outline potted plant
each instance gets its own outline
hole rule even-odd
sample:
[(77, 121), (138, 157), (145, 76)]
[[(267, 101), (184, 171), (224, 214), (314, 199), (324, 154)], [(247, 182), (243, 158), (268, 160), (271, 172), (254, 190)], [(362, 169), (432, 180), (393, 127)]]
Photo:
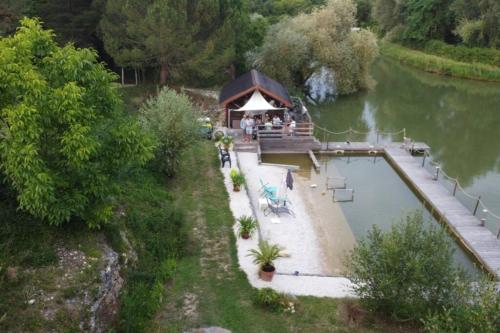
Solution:
[(266, 241), (261, 241), (259, 244), (259, 249), (253, 249), (249, 250), (250, 254), (248, 255), (254, 257), (254, 263), (260, 266), (259, 275), (260, 278), (265, 281), (271, 281), (274, 275), (275, 267), (273, 261), (279, 258), (284, 256), (282, 252), (283, 249), (279, 246), (275, 244), (270, 244)]
[(246, 239), (250, 237), (257, 227), (257, 222), (253, 217), (244, 215), (245, 216), (241, 216), (238, 220), (239, 223), (238, 228), (238, 234), (241, 238)]
[(223, 144), (224, 148), (226, 151), (229, 150), (230, 147), (233, 142), (233, 138), (232, 136), (224, 135), (220, 141)]
[(246, 180), (244, 175), (242, 172), (238, 172), (236, 169), (232, 169), (230, 173), (230, 175), (233, 185), (233, 190), (236, 192), (240, 191), (240, 187), (245, 184)]

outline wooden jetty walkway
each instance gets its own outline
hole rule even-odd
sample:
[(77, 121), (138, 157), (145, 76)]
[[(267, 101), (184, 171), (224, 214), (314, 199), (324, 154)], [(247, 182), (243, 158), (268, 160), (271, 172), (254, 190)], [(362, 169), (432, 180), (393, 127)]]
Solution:
[(385, 156), (403, 176), (417, 191), (424, 199), (429, 204), (433, 207), (434, 211), (438, 213), (447, 224), (450, 229), (461, 242), (496, 279), (500, 281), (500, 240), (488, 229), (481, 225), (481, 221), (475, 216), (455, 197), (440, 183), (434, 180), (434, 176), (421, 166), (421, 163), (399, 144), (393, 144), (384, 148)]

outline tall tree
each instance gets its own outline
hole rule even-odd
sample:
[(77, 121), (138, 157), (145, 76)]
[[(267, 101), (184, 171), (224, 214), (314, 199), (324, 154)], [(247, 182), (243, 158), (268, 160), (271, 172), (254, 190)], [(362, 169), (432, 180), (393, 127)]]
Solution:
[(73, 42), (77, 47), (96, 47), (99, 43), (97, 35), (97, 26), (101, 16), (103, 6), (106, 0), (32, 0), (31, 3), (30, 15), (40, 17), (47, 27), (57, 32), (56, 40), (61, 43)]
[(28, 15), (31, 11), (31, 0), (3, 0), (0, 4), (0, 36), (8, 35), (14, 32), (17, 26), (19, 21), (23, 15)]
[(61, 48), (55, 42), (51, 31), (43, 30), (39, 21), (35, 19), (23, 19), (20, 28), (12, 37), (0, 39), (0, 167), (17, 193), (20, 208), (53, 224), (59, 224), (76, 217), (85, 220), (90, 227), (96, 227), (110, 218), (113, 206), (113, 194), (117, 178), (125, 167), (146, 162), (152, 155), (153, 148), (151, 142), (141, 129), (137, 121), (127, 118), (121, 108), (119, 97), (112, 84), (116, 76), (104, 68), (103, 64), (97, 62), (95, 51), (88, 49), (76, 49), (71, 43)]
[[(242, 0), (223, 0), (213, 1), (191, 0), (108, 0), (101, 26), (106, 49), (123, 64), (129, 63), (131, 59), (144, 65), (151, 65), (160, 67), (160, 84), (165, 84), (171, 74), (182, 73), (185, 79), (198, 80), (215, 79), (236, 61), (237, 55), (235, 48), (242, 33), (246, 28), (242, 21), (247, 17)], [(120, 22), (119, 28), (112, 22)], [(237, 50), (243, 53), (247, 50)]]

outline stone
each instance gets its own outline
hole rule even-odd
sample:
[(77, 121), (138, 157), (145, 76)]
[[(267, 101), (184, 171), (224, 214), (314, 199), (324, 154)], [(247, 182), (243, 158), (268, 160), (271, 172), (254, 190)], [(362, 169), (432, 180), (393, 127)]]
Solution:
[(199, 328), (188, 331), (185, 333), (230, 333), (232, 332), (228, 330), (220, 327), (209, 327), (205, 328)]

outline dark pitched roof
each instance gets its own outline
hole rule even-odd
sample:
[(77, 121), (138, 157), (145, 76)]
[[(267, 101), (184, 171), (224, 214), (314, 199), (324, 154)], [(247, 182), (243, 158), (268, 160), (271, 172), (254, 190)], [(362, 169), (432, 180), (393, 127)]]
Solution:
[(242, 96), (255, 90), (258, 90), (282, 103), (286, 106), (291, 107), (292, 103), (290, 97), (286, 88), (276, 81), (255, 70), (251, 70), (251, 71), (235, 79), (222, 88), (219, 97), (219, 103), (224, 106)]

